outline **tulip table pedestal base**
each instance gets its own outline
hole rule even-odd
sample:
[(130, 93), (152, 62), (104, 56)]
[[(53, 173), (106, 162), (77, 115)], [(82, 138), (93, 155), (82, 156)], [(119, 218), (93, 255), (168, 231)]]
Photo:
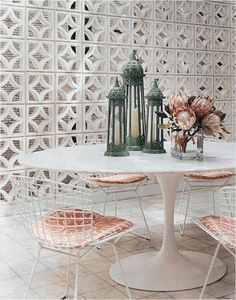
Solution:
[[(128, 286), (135, 289), (151, 291), (175, 291), (191, 289), (203, 286), (204, 281), (212, 258), (212, 256), (198, 252), (186, 251), (180, 252), (172, 259), (165, 257), (162, 253), (152, 252), (147, 252), (131, 256), (121, 260), (127, 279)], [(217, 258), (209, 280), (209, 284), (216, 281), (223, 277), (226, 272), (226, 267), (224, 263)], [(109, 273), (112, 279), (119, 284), (124, 285), (123, 276), (121, 275), (119, 266), (116, 262), (111, 268)]]
[[(164, 233), (162, 246), (159, 252), (147, 252), (127, 257), (120, 261), (124, 269), (129, 288), (152, 291), (174, 291), (190, 289), (199, 287), (203, 285), (209, 267), (213, 256), (197, 252), (187, 251), (180, 252), (176, 247), (174, 231), (174, 217), (175, 201), (178, 184), (183, 174), (177, 173), (155, 174), (160, 185), (162, 193), (164, 208)], [(210, 283), (217, 281), (226, 274), (226, 265), (217, 258), (209, 282)], [(121, 274), (118, 264), (114, 264), (110, 270), (110, 275), (113, 280), (118, 283), (124, 285), (124, 280)]]

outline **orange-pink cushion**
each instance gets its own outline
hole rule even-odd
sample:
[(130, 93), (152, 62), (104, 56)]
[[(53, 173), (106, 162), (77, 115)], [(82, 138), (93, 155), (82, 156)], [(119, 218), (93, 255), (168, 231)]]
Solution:
[(90, 181), (97, 182), (95, 183), (102, 184), (112, 184), (110, 185), (117, 184), (128, 184), (140, 182), (146, 179), (148, 177), (144, 175), (134, 174), (118, 174), (116, 175), (107, 176), (101, 177), (91, 176), (87, 178)]
[(93, 212), (93, 223), (91, 227), (91, 212), (87, 211), (83, 213), (80, 209), (76, 209), (64, 208), (66, 209), (50, 212), (52, 213), (46, 215), (39, 221), (33, 225), (34, 233), (38, 239), (47, 244), (65, 247), (81, 247), (95, 240), (102, 240), (113, 235), (124, 231), (133, 227), (133, 222), (120, 218), (112, 216), (104, 216), (97, 213)]
[(200, 223), (210, 231), (218, 238), (220, 238), (222, 233), (223, 238), (225, 238), (227, 243), (230, 248), (235, 248), (236, 246), (236, 231), (235, 227), (236, 223), (236, 219), (231, 217), (223, 217), (212, 215), (208, 216), (207, 216), (200, 219)]
[(196, 179), (207, 180), (225, 179), (230, 177), (234, 175), (235, 173), (231, 171), (211, 171), (207, 172), (199, 172), (187, 173), (183, 176), (186, 178)]

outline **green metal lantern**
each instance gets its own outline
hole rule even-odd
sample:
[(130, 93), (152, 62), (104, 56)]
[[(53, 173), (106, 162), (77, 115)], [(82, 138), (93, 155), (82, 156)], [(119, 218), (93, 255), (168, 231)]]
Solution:
[(107, 149), (104, 155), (107, 156), (128, 156), (129, 154), (126, 148), (126, 124), (125, 101), (125, 97), (126, 99), (124, 88), (119, 85), (118, 78), (116, 78), (115, 84), (113, 88), (109, 93), (107, 97), (109, 99), (108, 118), (108, 122), (107, 145)]
[(145, 140), (145, 106), (144, 91), (143, 78), (145, 75), (142, 66), (139, 61), (135, 49), (133, 52), (127, 65), (124, 67), (122, 76), (126, 94), (126, 107), (127, 129), (127, 150), (142, 150), (144, 146)]
[(163, 130), (159, 128), (159, 124), (163, 124), (162, 110), (163, 112), (163, 101), (164, 97), (161, 91), (158, 87), (158, 81), (159, 80), (155, 79), (152, 86), (150, 90), (146, 96), (148, 102), (147, 105), (147, 112), (146, 127), (145, 142), (145, 146), (143, 150), (144, 153), (154, 153), (152, 154), (161, 153), (165, 153), (164, 145), (164, 141)]

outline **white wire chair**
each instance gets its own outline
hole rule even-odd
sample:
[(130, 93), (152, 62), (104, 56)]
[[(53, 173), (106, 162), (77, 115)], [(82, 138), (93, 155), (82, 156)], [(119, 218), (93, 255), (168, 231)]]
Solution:
[[(212, 193), (212, 197), (213, 213), (216, 214), (215, 194), (216, 190), (225, 186), (231, 179), (235, 174), (231, 171), (213, 171), (209, 172), (202, 172), (186, 173), (184, 176), (184, 183), (180, 201), (177, 212), (177, 222), (181, 236), (184, 232), (188, 214), (190, 199), (192, 191), (205, 188), (210, 189)], [(186, 191), (188, 187), (186, 204), (184, 212), (184, 217), (182, 222), (181, 220), (181, 211), (185, 197)]]
[[(151, 234), (142, 205), (142, 198), (139, 192), (139, 187), (149, 184), (149, 179), (147, 176), (136, 174), (111, 174), (79, 174), (82, 181), (86, 182), (89, 187), (93, 189), (97, 189), (102, 191), (104, 195), (103, 210), (104, 216), (106, 212), (106, 208), (108, 200), (108, 195), (113, 194), (115, 195), (114, 201), (115, 207), (115, 216), (117, 216), (118, 210), (118, 193), (125, 193), (129, 192), (134, 193), (139, 205), (140, 210), (145, 226), (146, 231), (146, 235), (135, 232), (132, 233), (149, 240), (151, 239)], [(102, 139), (87, 139), (79, 144), (102, 144), (106, 143), (106, 140)]]
[(236, 186), (228, 186), (220, 189), (219, 196), (219, 215), (214, 215), (203, 217), (199, 221), (195, 221), (196, 224), (215, 239), (218, 243), (206, 277), (204, 283), (199, 299), (202, 299), (205, 290), (217, 256), (221, 245), (227, 250), (236, 258), (235, 248), (236, 250), (236, 220), (235, 216), (236, 210), (235, 202), (236, 198)]
[(37, 240), (39, 244), (39, 249), (32, 270), (25, 294), (25, 298), (27, 297), (38, 260), (42, 249), (47, 249), (68, 255), (67, 285), (66, 292), (62, 299), (64, 299), (68, 296), (70, 275), (71, 257), (76, 257), (76, 263), (75, 281), (74, 292), (74, 299), (77, 299), (78, 289), (78, 277), (79, 259), (104, 243), (109, 243), (112, 247), (114, 251), (116, 259), (120, 266), (126, 285), (128, 297), (131, 298), (124, 272), (117, 253), (115, 245), (119, 238), (125, 234), (135, 229), (134, 224), (130, 221), (112, 216), (104, 216), (94, 211), (93, 193), (87, 188), (65, 184), (37, 178), (14, 175), (13, 181), (15, 196), (24, 221), (25, 228), (33, 238)]
[[(102, 191), (104, 195), (103, 208), (103, 215), (107, 214), (106, 213), (106, 209), (108, 200), (108, 194), (115, 194), (114, 203), (115, 206), (114, 213), (116, 217), (118, 213), (118, 193), (124, 193), (133, 192), (135, 195), (138, 202), (141, 213), (146, 229), (147, 234), (145, 235), (138, 233), (134, 231), (132, 233), (136, 235), (144, 238), (150, 241), (151, 236), (147, 221), (144, 212), (141, 201), (143, 201), (138, 191), (138, 189), (148, 181), (147, 176), (134, 174), (112, 174), (80, 174), (81, 179), (92, 189), (98, 189)], [(124, 182), (126, 181), (131, 181), (128, 183)]]

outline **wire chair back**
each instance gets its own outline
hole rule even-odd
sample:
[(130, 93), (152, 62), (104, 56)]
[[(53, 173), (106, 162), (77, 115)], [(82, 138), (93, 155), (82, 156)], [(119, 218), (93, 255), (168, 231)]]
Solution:
[(77, 186), (55, 182), (39, 178), (13, 175), (13, 185), (16, 199), (27, 231), (36, 239), (41, 243), (49, 247), (68, 248), (80, 247), (93, 241), (93, 220), (95, 213), (93, 213), (93, 199), (92, 192), (88, 189)]
[(220, 224), (221, 240), (224, 245), (228, 248), (235, 248), (236, 246), (236, 221), (235, 217), (236, 211), (236, 207), (235, 203), (236, 197), (236, 187), (234, 186), (227, 186), (229, 187), (225, 187), (221, 188), (220, 193), (219, 204)]

